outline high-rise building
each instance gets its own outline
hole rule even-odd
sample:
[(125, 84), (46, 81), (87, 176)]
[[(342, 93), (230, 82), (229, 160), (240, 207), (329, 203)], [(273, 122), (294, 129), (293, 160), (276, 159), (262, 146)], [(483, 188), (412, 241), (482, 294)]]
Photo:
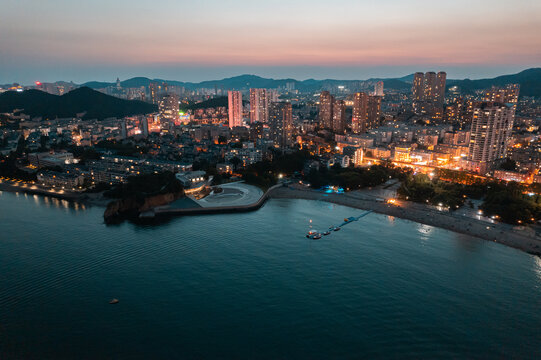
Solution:
[(333, 107), (334, 97), (327, 91), (322, 91), (320, 95), (319, 110), (319, 123), (320, 127), (328, 129), (332, 129), (333, 115)]
[(291, 145), (292, 141), (293, 128), (292, 111), (292, 103), (279, 102), (270, 104), (269, 116), (270, 136), (274, 143), (280, 147), (284, 148)]
[(154, 104), (158, 104), (158, 103), (160, 99), (163, 94), (167, 94), (168, 90), (168, 86), (166, 82), (160, 83), (152, 82), (150, 83), (149, 84), (149, 96), (150, 94), (149, 100)]
[(368, 94), (361, 92), (354, 95), (352, 118), (352, 131), (355, 133), (363, 133), (380, 125), (381, 109), (381, 96), (366, 95)]
[(352, 132), (356, 134), (363, 133), (367, 131), (367, 121), (368, 95), (363, 92), (359, 92), (354, 94), (353, 106), (352, 117)]
[(470, 165), (473, 169), (483, 174), (491, 168), (495, 160), (506, 158), (507, 152), (507, 148), (512, 131), (515, 114), (515, 109), (513, 105), (491, 102), (484, 102), (476, 105), (474, 109), (471, 129), (468, 160), (474, 165)]
[(254, 122), (250, 124), (249, 136), (250, 140), (255, 142), (264, 138), (264, 124), (261, 122)]
[(460, 97), (456, 98), (446, 106), (443, 119), (445, 122), (458, 124), (461, 129), (465, 128), (467, 124), (471, 123), (473, 112), (474, 100), (470, 98), (464, 98)]
[(166, 94), (161, 97), (158, 105), (159, 107), (160, 121), (162, 124), (166, 124), (171, 125), (178, 121), (179, 113), (179, 97), (174, 94)]
[(126, 120), (124, 118), (120, 123), (120, 134), (122, 139), (126, 139), (128, 137), (127, 124)]
[(414, 76), (414, 81), (412, 87), (413, 108), (416, 113), (440, 114), (441, 115), (443, 111), (442, 109), (445, 97), (446, 77), (446, 72), (428, 72), (424, 74), (418, 71)]
[(274, 102), (278, 102), (279, 95), (277, 90), (275, 89), (267, 89), (268, 106), (269, 105)]
[(510, 103), (516, 105), (518, 102), (519, 93), (520, 89), (520, 84), (510, 84), (505, 87), (493, 87), (485, 92), (483, 97), (483, 101), (492, 102)]
[(414, 74), (414, 78), (412, 88), (413, 97), (413, 101), (420, 101), (424, 100), (424, 73), (420, 72), (418, 72)]
[(228, 102), (229, 124), (230, 129), (234, 127), (242, 126), (243, 107), (242, 100), (242, 93), (239, 91), (228, 91)]
[(143, 115), (140, 120), (140, 129), (142, 134), (145, 138), (148, 137), (149, 133), (148, 117), (147, 119), (147, 117)]
[(256, 89), (252, 88), (254, 89), (250, 89), (250, 123), (259, 122), (266, 123), (268, 120), (268, 111), (269, 97), (266, 89)]
[(428, 101), (433, 100), (435, 96), (435, 92), (436, 82), (437, 76), (435, 72), (428, 72), (424, 74), (424, 91), (423, 100)]
[(332, 105), (332, 129), (334, 133), (341, 134), (345, 133), (346, 125), (346, 106), (344, 100), (335, 100)]
[(384, 82), (382, 81), (378, 81), (375, 85), (374, 91), (374, 95), (379, 96), (383, 96), (384, 94)]
[(381, 109), (381, 96), (368, 96), (367, 113), (367, 129), (374, 129), (380, 125)]
[(434, 101), (438, 107), (441, 107), (444, 103), (445, 97), (446, 77), (446, 73), (444, 72), (438, 72), (436, 79), (434, 94)]

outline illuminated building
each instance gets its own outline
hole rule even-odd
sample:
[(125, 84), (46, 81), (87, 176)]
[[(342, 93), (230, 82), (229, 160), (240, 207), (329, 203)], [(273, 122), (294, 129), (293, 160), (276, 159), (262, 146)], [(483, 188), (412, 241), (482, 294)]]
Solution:
[(320, 127), (327, 129), (331, 129), (333, 120), (333, 107), (334, 97), (327, 91), (322, 91), (320, 95), (319, 108), (319, 121)]
[(332, 131), (338, 134), (344, 134), (346, 127), (346, 108), (344, 100), (335, 100), (332, 105)]
[(412, 87), (413, 108), (416, 113), (426, 113), (431, 114), (435, 111), (439, 112), (440, 116), (437, 118), (441, 118), (442, 109), (440, 109), (443, 105), (445, 97), (446, 77), (446, 72), (441, 72), (437, 73), (433, 72), (421, 73), (419, 72), (414, 74), (414, 81)]
[(228, 91), (228, 105), (229, 127), (231, 128), (235, 127), (242, 126), (243, 107), (242, 100), (242, 93), (239, 91)]
[(519, 95), (520, 88), (520, 84), (510, 84), (505, 87), (493, 87), (485, 92), (483, 96), (483, 101), (492, 102), (508, 103), (517, 104)]
[(434, 91), (434, 101), (439, 108), (443, 105), (445, 98), (446, 76), (446, 72), (438, 72), (436, 79)]
[(268, 120), (268, 113), (269, 97), (266, 89), (250, 89), (250, 123), (259, 122), (266, 123)]
[(255, 141), (259, 140), (264, 138), (264, 124), (260, 122), (255, 122), (250, 124), (250, 140)]
[(292, 141), (293, 126), (292, 113), (292, 103), (279, 102), (277, 103), (272, 103), (270, 107), (269, 116), (270, 135), (275, 144), (282, 148), (290, 146)]
[(413, 101), (420, 101), (424, 100), (424, 75), (422, 72), (418, 72), (414, 74), (414, 79), (412, 89), (413, 97)]
[(437, 76), (435, 72), (428, 72), (424, 74), (424, 91), (423, 100), (428, 101), (432, 100), (435, 97), (436, 83)]
[(384, 83), (383, 81), (379, 81), (375, 84), (374, 95), (377, 96), (383, 96), (384, 94)]
[(150, 82), (149, 85), (150, 102), (157, 105), (162, 94), (167, 93), (168, 87), (167, 83), (164, 82), (160, 84), (155, 82)]
[(153, 104), (157, 104), (158, 102), (158, 84), (156, 83), (151, 83), (149, 84), (149, 88), (150, 102)]
[(381, 107), (381, 96), (369, 96), (367, 106), (367, 129), (374, 129), (380, 125)]
[(352, 131), (355, 133), (362, 133), (380, 126), (381, 108), (381, 96), (370, 96), (362, 92), (354, 94), (352, 118)]
[(159, 102), (159, 111), (160, 121), (162, 125), (164, 124), (171, 125), (178, 121), (179, 111), (179, 99), (177, 95), (173, 94), (167, 94), (162, 96)]
[(407, 147), (395, 147), (394, 152), (394, 161), (409, 162), (410, 158), (411, 148)]
[(354, 94), (353, 106), (352, 117), (352, 129), (353, 133), (357, 134), (366, 132), (367, 128), (366, 124), (367, 120), (368, 96), (365, 92), (359, 92)]
[(482, 173), (488, 171), (496, 160), (505, 158), (507, 154), (507, 147), (511, 136), (515, 113), (514, 106), (500, 103), (484, 102), (474, 108), (470, 139), (468, 161), (471, 163), (468, 165), (469, 169)]

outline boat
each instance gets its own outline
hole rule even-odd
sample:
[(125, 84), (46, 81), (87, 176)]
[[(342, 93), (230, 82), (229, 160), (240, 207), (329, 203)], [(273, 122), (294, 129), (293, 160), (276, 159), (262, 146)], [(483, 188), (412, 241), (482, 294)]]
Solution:
[(338, 227), (334, 227), (333, 231), (339, 231), (341, 228), (337, 226)]
[(119, 303), (119, 300), (115, 298), (111, 300), (110, 299), (109, 304), (115, 304)]
[(321, 238), (322, 237), (321, 234), (318, 233), (316, 234), (312, 237), (312, 239), (316, 240)]
[(317, 234), (317, 231), (313, 230), (311, 230), (307, 233), (306, 237), (308, 238), (312, 238), (313, 236)]
[(322, 234), (325, 236), (329, 235), (331, 233), (328, 229), (326, 232), (325, 230)]

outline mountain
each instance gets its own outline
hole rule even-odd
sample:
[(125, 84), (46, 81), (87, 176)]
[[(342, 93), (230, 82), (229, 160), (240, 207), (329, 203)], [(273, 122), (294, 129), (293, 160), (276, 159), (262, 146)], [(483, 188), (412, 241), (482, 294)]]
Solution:
[(520, 96), (530, 96), (541, 97), (541, 68), (531, 68), (515, 74), (499, 76), (494, 78), (489, 79), (469, 80), (471, 79), (459, 80), (447, 80), (447, 86), (458, 86), (461, 91), (469, 92), (489, 88), (493, 86), (504, 86), (508, 84), (513, 84), (515, 83), (520, 84)]
[(132, 100), (125, 100), (110, 96), (91, 89), (87, 87), (81, 87), (61, 96), (53, 95), (37, 90), (27, 90), (23, 92), (10, 91), (0, 94), (0, 113), (5, 112), (10, 112), (16, 109), (22, 109), (22, 112), (33, 117), (41, 116), (45, 119), (73, 117), (78, 113), (86, 112), (84, 118), (89, 119), (95, 118), (100, 119), (111, 117), (121, 117), (139, 114), (145, 114), (157, 111), (157, 106), (140, 101)]
[[(203, 88), (235, 89), (239, 90), (253, 88), (274, 88), (283, 87), (292, 82), (297, 90), (304, 91), (318, 91), (324, 88), (330, 88), (342, 85), (350, 88), (355, 87), (362, 81), (370, 82), (383, 81), (385, 89), (406, 90), (410, 89), (413, 78), (413, 73), (399, 78), (373, 78), (366, 80), (348, 80), (326, 79), (321, 80), (309, 79), (305, 80), (264, 78), (259, 76), (246, 74), (219, 80), (205, 81), (197, 83), (157, 79), (151, 79), (144, 77), (137, 77), (120, 82), (123, 87), (136, 87), (147, 86), (152, 82), (165, 82), (170, 85), (181, 86), (191, 90)], [(471, 79), (459, 80), (447, 79), (447, 87), (458, 86), (465, 92), (470, 92), (495, 86), (502, 86), (511, 83), (517, 83), (521, 85), (521, 96), (532, 96), (541, 97), (541, 68), (531, 68), (516, 74), (499, 76), (491, 79), (469, 80)], [(90, 82), (82, 85), (96, 89), (115, 85), (115, 83), (99, 82)]]
[[(304, 91), (317, 91), (324, 87), (334, 87), (339, 85), (352, 86), (361, 80), (340, 80), (332, 79), (318, 80), (310, 79), (301, 81), (290, 78), (284, 79), (279, 79), (265, 78), (258, 76), (245, 74), (243, 75), (217, 80), (205, 81), (197, 83), (176, 81), (159, 79), (151, 79), (144, 77), (136, 77), (121, 82), (121, 87), (146, 87), (152, 82), (162, 83), (164, 82), (170, 85), (181, 86), (191, 90), (202, 88), (236, 89), (263, 88), (273, 88), (284, 87), (289, 83), (293, 83), (295, 88)], [(385, 87), (395, 89), (404, 89), (412, 86), (399, 79), (381, 79), (386, 82)], [(88, 82), (82, 85), (95, 89), (105, 88), (109, 86), (115, 86), (117, 83), (97, 82)], [(370, 79), (369, 81), (379, 81), (380, 79)]]
[(411, 84), (399, 79), (386, 79), (388, 80), (383, 80), (384, 84), (384, 89), (389, 89), (402, 90), (411, 89)]

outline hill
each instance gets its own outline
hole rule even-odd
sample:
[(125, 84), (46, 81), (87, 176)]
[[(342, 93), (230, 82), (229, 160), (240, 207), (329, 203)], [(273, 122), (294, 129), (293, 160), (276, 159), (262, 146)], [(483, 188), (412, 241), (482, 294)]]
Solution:
[(489, 79), (469, 80), (471, 79), (459, 80), (447, 80), (447, 86), (458, 86), (463, 91), (469, 92), (489, 88), (493, 86), (502, 86), (513, 83), (521, 84), (520, 95), (523, 96), (530, 96), (541, 97), (541, 68), (531, 68), (515, 74), (499, 76), (494, 78)]
[[(348, 80), (326, 79), (321, 80), (309, 79), (305, 80), (264, 78), (259, 76), (246, 74), (219, 80), (205, 81), (197, 83), (157, 79), (151, 79), (144, 77), (137, 77), (120, 82), (123, 87), (134, 87), (147, 86), (152, 82), (165, 82), (171, 85), (182, 86), (190, 90), (201, 88), (212, 88), (244, 90), (251, 88), (274, 88), (283, 87), (292, 82), (297, 90), (304, 91), (318, 91), (322, 89), (343, 85), (347, 87), (353, 87), (360, 81), (384, 81), (385, 89), (404, 90), (410, 89), (413, 78), (413, 73), (399, 78), (374, 78), (366, 80)], [(516, 74), (499, 76), (494, 78), (474, 80), (467, 79), (461, 80), (448, 79), (446, 84), (450, 87), (456, 85), (466, 92), (470, 92), (495, 86), (502, 86), (511, 83), (517, 83), (521, 85), (521, 96), (532, 96), (541, 97), (541, 68), (531, 68)], [(83, 85), (93, 88), (102, 88), (115, 85), (114, 83), (98, 82), (90, 82)]]
[(73, 117), (78, 113), (86, 112), (84, 118), (89, 119), (95, 118), (100, 119), (111, 117), (121, 117), (139, 114), (144, 114), (153, 112), (157, 110), (157, 106), (140, 101), (130, 100), (125, 100), (110, 96), (91, 89), (87, 87), (81, 87), (61, 96), (53, 95), (37, 90), (29, 90), (22, 92), (18, 92), (10, 91), (0, 94), (0, 112), (11, 112), (16, 109), (22, 109), (24, 114), (30, 115), (32, 117), (42, 117), (46, 119)]
[(220, 107), (228, 107), (228, 99), (228, 96), (218, 97), (203, 101), (198, 103), (187, 105), (185, 105), (181, 106), (183, 111), (184, 110), (189, 110), (202, 109)]

